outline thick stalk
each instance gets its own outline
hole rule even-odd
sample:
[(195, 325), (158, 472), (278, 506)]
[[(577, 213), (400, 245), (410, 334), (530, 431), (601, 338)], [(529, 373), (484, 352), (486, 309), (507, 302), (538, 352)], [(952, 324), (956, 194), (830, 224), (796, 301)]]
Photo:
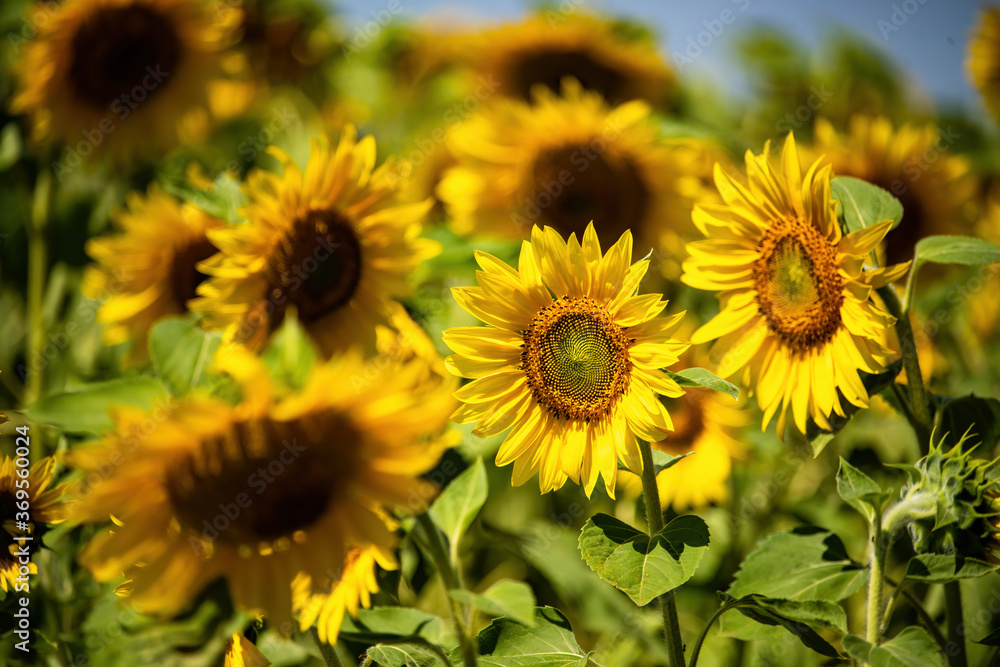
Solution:
[(29, 329), (27, 334), (26, 367), (26, 389), (24, 397), (24, 405), (30, 405), (41, 397), (43, 389), (42, 383), (43, 375), (40, 365), (46, 334), (43, 312), (43, 300), (47, 271), (47, 260), (46, 229), (48, 221), (52, 194), (52, 172), (47, 169), (41, 169), (37, 177), (31, 214), (27, 228), (28, 236), (28, 262), (27, 317)]
[(696, 667), (701, 648), (706, 638), (709, 631), (716, 621), (726, 612), (737, 607), (744, 606), (738, 601), (732, 601), (719, 608), (708, 621), (702, 631), (695, 643), (692, 653), (690, 667)]
[(928, 450), (933, 423), (930, 407), (919, 364), (912, 326), (909, 319), (909, 313), (904, 311), (898, 295), (892, 285), (888, 285), (877, 290), (890, 312), (896, 319), (895, 327), (901, 350), (903, 363), (907, 376), (907, 386), (909, 394), (910, 412), (912, 416), (912, 423), (924, 452)]
[[(663, 520), (651, 447), (648, 442), (640, 441), (640, 448), (643, 466), (641, 480), (648, 527), (651, 536), (655, 535), (663, 529)], [(665, 637), (670, 667), (685, 667), (684, 648), (680, 632), (675, 597), (672, 590), (659, 597), (663, 616)]]
[(946, 608), (947, 628), (949, 643), (949, 649), (954, 649), (946, 652), (949, 657), (951, 667), (967, 667), (966, 649), (965, 644), (961, 590), (959, 581), (951, 581), (944, 585)]
[(876, 512), (871, 526), (872, 550), (868, 597), (867, 630), (866, 640), (875, 646), (880, 643), (882, 635), (882, 623), (884, 615), (884, 597), (885, 577), (884, 573), (887, 551), (886, 541), (883, 537), (881, 512)]
[[(419, 526), (425, 534), (427, 551), (440, 575), (445, 586), (448, 591), (461, 589), (459, 579), (450, 561), (447, 548), (440, 532), (428, 514), (424, 513), (416, 517)], [(450, 612), (460, 640), (464, 667), (476, 667), (476, 651), (469, 636), (467, 627), (455, 602), (449, 594), (448, 599)]]
[(321, 640), (317, 628), (311, 627), (310, 633), (320, 652), (322, 658), (327, 667), (343, 667), (342, 663), (337, 655), (334, 647)]

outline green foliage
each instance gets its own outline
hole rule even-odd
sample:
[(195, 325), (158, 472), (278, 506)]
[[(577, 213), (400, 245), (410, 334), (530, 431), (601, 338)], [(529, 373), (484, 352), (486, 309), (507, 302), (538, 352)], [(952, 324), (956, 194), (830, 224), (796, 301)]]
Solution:
[(816, 631), (812, 626), (832, 628), (841, 632), (846, 632), (846, 618), (842, 609), (833, 603), (822, 601), (795, 601), (769, 598), (761, 595), (750, 595), (737, 599), (723, 593), (719, 593), (724, 604), (730, 604), (745, 617), (765, 626), (779, 626), (797, 637), (804, 645), (822, 655), (835, 658), (840, 656), (839, 652)]
[(167, 395), (164, 386), (159, 380), (144, 376), (128, 376), (112, 380), (85, 385), (71, 392), (47, 396), (26, 409), (29, 418), (34, 421), (55, 426), (68, 433), (81, 434), (98, 434), (112, 427), (110, 411), (114, 406), (130, 406), (149, 409), (157, 399), (165, 399)]
[(864, 515), (870, 524), (879, 516), (889, 498), (890, 494), (882, 489), (878, 484), (864, 473), (853, 466), (841, 457), (837, 478), (837, 489), (840, 496), (844, 501)]
[(1000, 246), (985, 240), (977, 238), (960, 236), (927, 236), (916, 243), (915, 264), (919, 265), (926, 262), (945, 264), (980, 265), (1000, 262)]
[(477, 459), (471, 466), (448, 485), (430, 508), (429, 513), (437, 526), (445, 533), (454, 553), (462, 536), (484, 505), (488, 494), (488, 485), (485, 468), (481, 459)]
[(173, 395), (180, 396), (187, 394), (192, 389), (206, 383), (206, 371), (221, 340), (221, 334), (207, 332), (196, 323), (186, 319), (169, 318), (163, 320), (153, 327), (149, 337), (149, 352), (153, 367), (159, 377)]
[(941, 436), (943, 443), (956, 444), (968, 433), (969, 438), (980, 443), (979, 447), (985, 451), (991, 451), (1000, 441), (1000, 401), (994, 398), (971, 395), (957, 398), (943, 397), (938, 398), (934, 421), (935, 432)]
[(974, 558), (969, 558), (956, 554), (919, 554), (908, 561), (905, 577), (907, 579), (929, 583), (945, 583), (962, 579), (975, 578), (989, 574), (997, 570), (998, 565)]
[(528, 627), (506, 618), (496, 620), (480, 632), (477, 638), (479, 657), (477, 664), (490, 667), (586, 667), (589, 658), (578, 645), (569, 622), (559, 610), (551, 607), (540, 607), (535, 610), (535, 627)]
[(589, 519), (580, 534), (579, 547), (585, 561), (603, 579), (624, 592), (638, 605), (645, 605), (657, 597), (679, 586), (692, 577), (709, 545), (709, 534), (707, 526), (701, 518), (691, 515), (677, 517), (652, 537), (611, 516), (598, 514)]
[(305, 386), (309, 373), (317, 362), (318, 354), (314, 344), (301, 324), (295, 317), (286, 316), (280, 328), (273, 336), (262, 356), (264, 362), (273, 381), (293, 389), (301, 389)]
[(843, 217), (844, 233), (851, 233), (886, 220), (893, 220), (892, 228), (896, 227), (903, 218), (904, 212), (901, 203), (889, 192), (875, 185), (853, 177), (841, 176), (833, 179), (831, 183), (832, 197), (839, 202), (838, 214)]
[(711, 372), (703, 368), (691, 367), (677, 372), (669, 371), (665, 372), (682, 387), (703, 387), (722, 392), (738, 400), (740, 391), (738, 387), (726, 381), (719, 378)]
[(498, 582), (481, 594), (476, 594), (462, 590), (455, 590), (450, 593), (453, 598), (461, 603), (472, 607), (484, 613), (499, 617), (508, 617), (512, 620), (530, 627), (535, 626), (535, 597), (530, 587), (525, 583), (511, 580), (503, 580)]
[(909, 627), (892, 639), (878, 646), (873, 646), (863, 639), (854, 635), (849, 635), (844, 638), (844, 646), (849, 655), (856, 660), (864, 662), (874, 667), (946, 667), (939, 648), (923, 628)]

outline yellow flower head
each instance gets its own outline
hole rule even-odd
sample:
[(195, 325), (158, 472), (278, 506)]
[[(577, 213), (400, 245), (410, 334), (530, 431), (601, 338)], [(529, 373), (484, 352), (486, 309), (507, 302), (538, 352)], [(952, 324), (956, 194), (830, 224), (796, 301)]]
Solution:
[(35, 8), (37, 21), (40, 33), (28, 44), (15, 72), (21, 86), (12, 107), (15, 112), (31, 114), (37, 139), (55, 138), (83, 156), (108, 153), (119, 159), (157, 154), (177, 143), (201, 139), (218, 99), (218, 88), (227, 86), (226, 76), (240, 73), (241, 57), (228, 49), (237, 39), (241, 12), (229, 3), (213, 3), (202, 0), (69, 0), (55, 9)]
[(778, 432), (783, 435), (786, 412), (790, 407), (796, 426), (804, 433), (809, 415), (822, 427), (829, 429), (829, 415), (844, 415), (843, 401), (866, 408), (869, 397), (857, 372), (876, 373), (883, 371), (890, 351), (882, 344), (894, 319), (871, 301), (872, 287), (900, 277), (908, 266), (872, 271), (863, 269), (865, 258), (888, 233), (892, 221), (885, 221), (843, 236), (837, 218), (837, 204), (831, 197), (831, 168), (817, 161), (803, 174), (793, 137), (789, 133), (778, 166), (771, 163), (769, 142), (761, 155), (746, 154), (747, 181), (744, 185), (716, 167), (716, 182), (725, 204), (696, 206), (693, 219), (707, 239), (688, 244), (682, 281), (695, 288), (719, 292), (721, 313), (695, 332), (691, 341), (696, 344), (718, 339), (712, 351), (720, 377), (729, 377), (743, 368), (743, 385), (756, 394), (764, 415), (764, 428), (778, 412)]
[(208, 234), (222, 252), (199, 265), (199, 270), (212, 277), (198, 287), (199, 298), (191, 303), (193, 309), (204, 314), (210, 326), (225, 330), (225, 339), (260, 349), (291, 307), (322, 352), (329, 356), (356, 343), (374, 350), (376, 325), (387, 323), (394, 299), (409, 293), (408, 275), (437, 250), (437, 244), (419, 237), (421, 222), (432, 201), (401, 205), (396, 200), (403, 184), (402, 166), (390, 160), (375, 170), (376, 146), (371, 136), (357, 141), (354, 127), (345, 127), (339, 145), (334, 148), (325, 137), (315, 140), (304, 173), (283, 150), (268, 149), (284, 166), (283, 176), (258, 169), (250, 175), (244, 189), (248, 202), (243, 212), (249, 223), (215, 231)]
[[(23, 545), (32, 553), (40, 546), (40, 533), (34, 529), (41, 524), (57, 524), (63, 522), (66, 512), (66, 504), (63, 499), (67, 485), (61, 485), (50, 488), (57, 464), (53, 457), (44, 458), (27, 468), (27, 477), (22, 477), (18, 471), (26, 469), (17, 465), (17, 458), (3, 457), (0, 462), (0, 537), (3, 543), (0, 549), (0, 587), (5, 592), (17, 585), (21, 556), (13, 553)], [(11, 538), (32, 534), (33, 541), (16, 542)], [(24, 512), (17, 504), (24, 501), (28, 503), (27, 520), (22, 516)], [(18, 499), (16, 495), (19, 488), (24, 488), (29, 496), (25, 499)], [(38, 570), (32, 562), (28, 564), (28, 574), (35, 574)], [(27, 531), (18, 526), (19, 522), (28, 524)]]
[(830, 123), (821, 118), (816, 122), (814, 147), (804, 153), (814, 160), (825, 156), (837, 176), (851, 176), (878, 185), (899, 199), (904, 209), (904, 221), (887, 236), (880, 252), (887, 265), (912, 260), (916, 242), (925, 236), (938, 234), (969, 235), (971, 223), (975, 216), (974, 200), (978, 189), (977, 180), (966, 157), (956, 153), (952, 145), (957, 138), (951, 127), (907, 124), (895, 129), (887, 119), (853, 116), (846, 135), (838, 134)]
[(566, 76), (575, 78), (586, 88), (599, 94), (611, 104), (619, 104), (636, 99), (643, 99), (655, 104), (666, 102), (674, 94), (676, 83), (674, 72), (664, 62), (649, 39), (629, 39), (609, 21), (579, 13), (560, 15), (556, 21), (544, 13), (531, 16), (520, 22), (466, 36), (463, 50), (480, 80), (497, 85), (501, 94), (528, 101), (534, 88), (540, 85), (557, 92)]
[(188, 301), (196, 297), (196, 287), (206, 276), (195, 267), (218, 251), (208, 237), (209, 230), (222, 228), (225, 223), (210, 216), (191, 204), (180, 202), (153, 185), (145, 196), (134, 192), (127, 197), (128, 208), (117, 213), (113, 220), (122, 233), (107, 235), (87, 241), (86, 251), (97, 263), (87, 268), (83, 289), (85, 296), (104, 301), (98, 312), (98, 321), (106, 325), (103, 336), (106, 343), (112, 346), (133, 338), (137, 341), (132, 353), (141, 356), (145, 351), (145, 341), (151, 328), (163, 317), (188, 313)]
[(427, 372), (419, 358), (404, 364), (383, 364), (374, 369), (354, 353), (314, 368), (303, 392), (278, 398), (260, 360), (241, 348), (227, 347), (220, 350), (216, 364), (242, 383), (243, 398), (236, 407), (199, 394), (151, 412), (122, 408), (116, 413), (116, 427), (97, 447), (76, 451), (75, 462), (85, 471), (73, 520), (104, 523), (113, 514), (120, 526), (91, 540), (80, 559), (99, 581), (126, 576), (132, 579), (130, 598), (143, 611), (175, 613), (213, 579), (226, 578), (235, 604), (242, 609), (271, 616), (279, 627), (292, 616), (294, 579), (307, 576), (315, 592), (327, 591), (339, 577), (332, 564), (342, 563), (355, 545), (376, 548), (380, 564), (393, 565), (396, 539), (386, 511), (417, 512), (424, 508), (436, 490), (419, 476), (434, 466), (446, 445), (440, 434), (455, 403), (447, 388), (428, 386), (421, 380)]
[(564, 237), (574, 233), (580, 236), (592, 221), (603, 244), (611, 245), (628, 229), (636, 236), (636, 252), (643, 257), (652, 248), (680, 257), (684, 241), (694, 237), (689, 215), (694, 202), (716, 198), (706, 185), (718, 149), (700, 140), (659, 140), (646, 102), (633, 101), (611, 109), (598, 94), (584, 90), (574, 80), (567, 80), (561, 97), (547, 90), (538, 91), (535, 105), (510, 100), (486, 107), (453, 130), (448, 142), (457, 159), (457, 166), (447, 171), (438, 190), (456, 232), (526, 239), (534, 225), (551, 226)]
[(520, 486), (537, 472), (542, 493), (560, 488), (568, 478), (583, 485), (589, 497), (601, 475), (607, 490), (613, 497), (619, 458), (634, 472), (642, 469), (636, 437), (657, 442), (673, 426), (669, 415), (656, 394), (678, 398), (684, 391), (660, 369), (673, 364), (688, 344), (669, 337), (684, 315), (658, 317), (666, 304), (658, 294), (635, 295), (650, 263), (645, 259), (630, 266), (633, 239), (628, 231), (604, 256), (593, 224), (585, 230), (582, 243), (572, 234), (567, 242), (551, 227), (533, 229), (531, 241), (523, 243), (516, 271), (491, 255), (477, 251), (479, 286), (452, 289), (457, 303), (490, 326), (447, 329), (443, 338), (455, 353), (445, 360), (453, 374), (475, 379), (455, 394), (464, 403), (451, 418), (460, 423), (479, 422), (473, 433), (483, 438), (511, 428), (496, 458), (497, 465), (514, 464), (513, 483)]
[(984, 8), (979, 17), (979, 24), (969, 44), (966, 68), (973, 85), (980, 91), (989, 110), (996, 116), (1000, 116), (1000, 7), (993, 5)]

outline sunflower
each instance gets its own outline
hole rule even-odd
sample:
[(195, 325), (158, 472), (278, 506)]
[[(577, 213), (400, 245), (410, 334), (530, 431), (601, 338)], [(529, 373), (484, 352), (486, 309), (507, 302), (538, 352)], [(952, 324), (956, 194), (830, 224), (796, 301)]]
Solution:
[(538, 90), (534, 106), (518, 101), (504, 101), (484, 109), (453, 130), (448, 143), (457, 157), (457, 166), (446, 172), (438, 191), (455, 230), (463, 235), (474, 232), (493, 236), (526, 238), (534, 224), (552, 226), (560, 235), (581, 234), (592, 220), (603, 244), (610, 246), (628, 229), (636, 236), (636, 252), (643, 257), (653, 247), (672, 256), (682, 256), (684, 239), (696, 233), (689, 220), (694, 202), (714, 199), (714, 193), (705, 185), (717, 150), (709, 143), (691, 139), (659, 141), (647, 103), (636, 100), (611, 109), (598, 94), (583, 90), (577, 82), (567, 79), (561, 97), (547, 90)]
[(657, 317), (667, 304), (657, 294), (635, 295), (650, 263), (646, 259), (631, 265), (632, 237), (628, 230), (603, 257), (595, 226), (588, 225), (581, 244), (573, 234), (567, 243), (552, 227), (532, 229), (531, 241), (523, 242), (517, 271), (490, 255), (477, 251), (479, 286), (452, 289), (457, 303), (490, 326), (452, 328), (444, 332), (444, 340), (455, 353), (446, 359), (450, 372), (474, 380), (454, 394), (464, 403), (451, 418), (458, 423), (479, 422), (473, 433), (484, 438), (512, 427), (495, 459), (498, 466), (514, 463), (513, 485), (521, 485), (537, 472), (542, 493), (560, 488), (568, 478), (583, 484), (589, 497), (601, 475), (609, 495), (614, 495), (618, 459), (635, 471), (643, 469), (636, 437), (658, 442), (672, 426), (670, 416), (655, 394), (678, 398), (684, 391), (660, 369), (673, 364), (688, 344), (668, 337), (684, 316)]
[(425, 258), (435, 255), (438, 245), (420, 237), (421, 221), (433, 202), (399, 204), (397, 198), (404, 181), (402, 166), (391, 160), (374, 170), (376, 147), (371, 136), (356, 142), (356, 129), (348, 124), (335, 149), (325, 137), (313, 141), (311, 154), (304, 174), (286, 153), (273, 147), (268, 150), (284, 165), (283, 176), (260, 170), (251, 173), (244, 189), (248, 202), (243, 212), (249, 223), (208, 233), (222, 252), (199, 265), (199, 270), (212, 277), (198, 287), (199, 298), (192, 302), (192, 309), (205, 314), (208, 325), (225, 331), (225, 339), (260, 349), (291, 306), (322, 352), (328, 356), (355, 343), (373, 349), (376, 325), (386, 323), (393, 299), (409, 293), (407, 278)]
[[(656, 449), (673, 456), (682, 456), (693, 453), (656, 475), (662, 508), (670, 506), (677, 512), (701, 508), (726, 500), (729, 494), (728, 485), (734, 459), (742, 458), (746, 449), (738, 438), (740, 429), (749, 423), (749, 414), (730, 397), (719, 392), (697, 387), (687, 389), (682, 397), (661, 399), (673, 419), (674, 431), (651, 445)], [(632, 497), (641, 494), (641, 477), (629, 471), (620, 471), (620, 483)], [(707, 355), (693, 355), (686, 352), (679, 363), (686, 365), (709, 366)]]
[[(0, 586), (5, 592), (17, 585), (21, 556), (16, 553), (22, 544), (33, 552), (40, 544), (40, 534), (36, 529), (41, 525), (61, 523), (65, 518), (66, 506), (64, 500), (66, 485), (61, 485), (50, 488), (55, 473), (56, 463), (53, 457), (44, 458), (30, 467), (27, 478), (20, 477), (16, 458), (4, 457), (0, 463), (0, 534), (3, 538), (3, 547), (0, 551)], [(17, 525), (25, 518), (17, 503), (26, 501), (28, 506), (27, 530)], [(18, 481), (23, 483), (26, 478), (28, 498), (17, 499)], [(23, 536), (26, 532), (33, 534), (33, 541), (14, 542), (12, 538)], [(33, 574), (38, 571), (33, 563), (28, 563), (28, 573)]]
[(1000, 116), (1000, 7), (990, 6), (984, 8), (980, 15), (978, 28), (969, 43), (966, 69), (973, 84), (980, 91), (989, 110), (995, 115)]
[(352, 547), (348, 552), (341, 569), (328, 589), (322, 592), (313, 592), (308, 577), (301, 577), (293, 583), (293, 604), (298, 615), (300, 630), (304, 632), (315, 624), (321, 641), (332, 644), (336, 642), (345, 614), (356, 617), (359, 609), (371, 607), (371, 595), (378, 591), (376, 572), (377, 565), (388, 571), (398, 569), (398, 563), (393, 553), (385, 551), (373, 545)]
[(210, 116), (233, 112), (223, 106), (232, 103), (232, 85), (241, 74), (242, 58), (229, 48), (237, 39), (241, 12), (229, 3), (212, 3), (202, 0), (68, 0), (43, 22), (38, 22), (39, 33), (28, 45), (15, 73), (21, 85), (12, 107), (15, 112), (32, 114), (35, 138), (53, 137), (85, 156), (93, 152), (106, 152), (120, 159), (138, 155), (156, 155), (176, 143), (199, 140)]
[(694, 221), (708, 239), (689, 243), (682, 281), (694, 288), (719, 292), (721, 312), (692, 335), (694, 345), (717, 339), (712, 351), (719, 375), (727, 378), (743, 368), (743, 385), (755, 393), (764, 414), (763, 427), (778, 413), (778, 434), (783, 435), (786, 412), (790, 405), (797, 429), (805, 433), (808, 415), (822, 428), (830, 429), (830, 414), (846, 415), (842, 401), (867, 408), (869, 398), (858, 372), (877, 373), (884, 370), (890, 350), (883, 345), (894, 319), (871, 301), (872, 288), (903, 276), (909, 264), (875, 270), (863, 269), (864, 259), (883, 240), (892, 223), (887, 220), (847, 235), (841, 233), (830, 188), (831, 168), (815, 161), (803, 176), (793, 136), (788, 134), (778, 166), (771, 165), (769, 141), (761, 155), (746, 154), (747, 184), (739, 183), (717, 167), (715, 180), (725, 204), (695, 207)]
[(272, 663), (242, 633), (237, 632), (227, 641), (224, 659), (224, 667), (269, 667)]
[(937, 234), (968, 235), (976, 214), (974, 200), (979, 185), (967, 158), (952, 151), (951, 146), (955, 139), (950, 128), (939, 128), (931, 124), (921, 125), (907, 124), (894, 130), (888, 119), (854, 115), (851, 119), (847, 136), (838, 134), (830, 123), (823, 119), (816, 121), (815, 143), (811, 151), (803, 151), (813, 159), (825, 155), (837, 176), (850, 176), (870, 182), (887, 190), (899, 199), (904, 209), (904, 218), (901, 224), (887, 236), (883, 248), (885, 264), (893, 264), (913, 259), (915, 242), (926, 236)]
[(198, 263), (219, 252), (208, 238), (209, 230), (223, 228), (225, 223), (210, 216), (191, 204), (180, 202), (154, 185), (150, 187), (146, 195), (134, 192), (127, 197), (127, 208), (114, 215), (114, 223), (124, 233), (108, 235), (87, 241), (86, 251), (97, 262), (86, 270), (83, 293), (93, 299), (104, 300), (98, 312), (98, 320), (106, 325), (103, 336), (107, 344), (114, 345), (133, 338), (137, 341), (132, 354), (142, 355), (145, 350), (145, 341), (153, 325), (164, 317), (188, 313), (188, 301), (196, 297), (196, 287), (207, 277), (197, 269)]
[[(153, 414), (133, 408), (121, 408), (116, 414), (116, 427), (97, 447), (77, 451), (74, 459), (92, 485), (80, 488), (74, 521), (103, 522), (113, 515), (121, 527), (93, 539), (79, 558), (98, 580), (132, 578), (130, 600), (146, 612), (175, 613), (210, 581), (226, 577), (235, 605), (252, 613), (268, 614), (278, 627), (290, 620), (293, 608), (293, 581), (304, 575), (319, 590), (331, 590), (331, 564), (343, 563), (353, 545), (372, 545), (389, 559), (397, 541), (385, 513), (390, 510), (413, 512), (422, 510), (436, 489), (418, 477), (435, 465), (446, 445), (436, 434), (442, 430), (455, 403), (447, 390), (424, 386), (422, 361), (382, 365), (375, 376), (356, 352), (314, 368), (303, 391), (278, 399), (261, 361), (240, 347), (222, 347), (215, 364), (242, 383), (243, 399), (235, 407), (210, 397), (195, 394)], [(351, 380), (359, 377), (370, 378), (362, 384)]]
[(552, 21), (547, 15), (537, 14), (517, 23), (467, 36), (462, 50), (480, 80), (495, 84), (502, 95), (528, 101), (534, 88), (540, 85), (557, 92), (565, 76), (574, 78), (612, 104), (619, 104), (640, 98), (656, 105), (669, 101), (676, 89), (675, 73), (665, 64), (649, 38), (631, 39), (613, 22), (582, 14), (561, 15), (559, 21)]

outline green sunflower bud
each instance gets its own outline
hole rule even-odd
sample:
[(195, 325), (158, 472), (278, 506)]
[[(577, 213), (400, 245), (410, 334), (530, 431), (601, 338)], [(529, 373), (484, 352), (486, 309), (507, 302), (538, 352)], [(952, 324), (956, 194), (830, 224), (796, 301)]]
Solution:
[(929, 453), (914, 465), (899, 466), (907, 472), (909, 480), (901, 490), (901, 500), (886, 513), (882, 527), (887, 534), (893, 534), (904, 527), (908, 527), (916, 553), (959, 554), (968, 557), (1000, 557), (1000, 545), (998, 523), (1000, 516), (1000, 487), (997, 462), (971, 458), (975, 446), (967, 446), (968, 436), (967, 432), (953, 448), (944, 452), (944, 439), (932, 444)]

